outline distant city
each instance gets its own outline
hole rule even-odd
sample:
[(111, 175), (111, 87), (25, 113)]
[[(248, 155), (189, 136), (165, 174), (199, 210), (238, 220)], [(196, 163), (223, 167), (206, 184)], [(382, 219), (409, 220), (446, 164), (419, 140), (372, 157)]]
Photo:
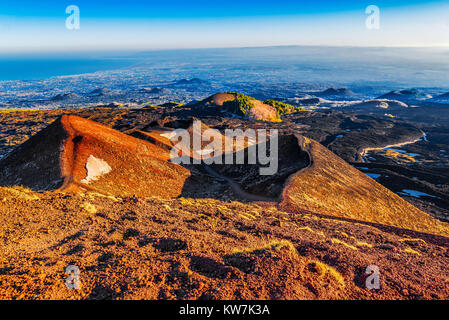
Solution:
[[(449, 91), (449, 67), (445, 65), (443, 57), (447, 53), (442, 49), (293, 47), (184, 50), (156, 51), (137, 53), (112, 53), (100, 55), (74, 54), (67, 58), (41, 55), (37, 56), (31, 55), (15, 58), (14, 64), (30, 67), (21, 73), (22, 80), (0, 81), (0, 108), (49, 108), (98, 106), (110, 104), (124, 105), (130, 107), (162, 104), (170, 101), (186, 103), (200, 99), (219, 91), (238, 91), (261, 99), (278, 98), (287, 100), (291, 103), (301, 105), (301, 100), (311, 107), (322, 107), (343, 106), (358, 101), (375, 98), (394, 90), (420, 88), (426, 95), (422, 99), (433, 98)], [(321, 100), (317, 103), (312, 103), (316, 94), (329, 88), (348, 88), (353, 94), (341, 96), (332, 103)], [(0, 79), (17, 78), (17, 74), (8, 73), (8, 69), (2, 69)], [(0, 57), (0, 63), (10, 64), (12, 58)], [(35, 79), (34, 74), (48, 75), (47, 79)]]

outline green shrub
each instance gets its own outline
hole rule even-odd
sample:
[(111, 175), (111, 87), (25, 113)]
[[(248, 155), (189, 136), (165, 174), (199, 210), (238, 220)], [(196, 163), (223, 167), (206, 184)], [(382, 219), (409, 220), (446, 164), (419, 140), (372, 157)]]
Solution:
[(243, 116), (247, 115), (249, 112), (254, 106), (252, 100), (256, 100), (255, 99), (249, 96), (236, 92), (226, 92), (226, 93), (235, 95), (235, 99), (233, 100), (224, 102), (223, 105), (227, 110), (238, 115)]
[(278, 115), (284, 115), (295, 112), (301, 111), (305, 111), (305, 109), (304, 108), (296, 107), (292, 105), (274, 100), (270, 99), (269, 100), (265, 100), (264, 103), (273, 107), (277, 110)]

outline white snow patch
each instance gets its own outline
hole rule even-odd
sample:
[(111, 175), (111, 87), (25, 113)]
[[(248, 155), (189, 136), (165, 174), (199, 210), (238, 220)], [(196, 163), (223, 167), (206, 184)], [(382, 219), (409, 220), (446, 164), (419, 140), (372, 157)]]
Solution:
[(85, 179), (81, 180), (81, 183), (88, 184), (93, 181), (97, 180), (102, 176), (112, 171), (112, 169), (108, 164), (107, 162), (92, 155), (90, 155), (86, 163), (86, 165), (87, 175)]

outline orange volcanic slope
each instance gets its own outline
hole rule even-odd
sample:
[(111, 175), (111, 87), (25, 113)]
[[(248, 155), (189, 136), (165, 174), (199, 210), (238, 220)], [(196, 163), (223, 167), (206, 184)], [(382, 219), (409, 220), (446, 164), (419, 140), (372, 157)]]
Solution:
[(347, 163), (322, 145), (313, 140), (303, 137), (299, 138), (301, 148), (309, 154), (311, 161), (310, 166), (290, 176), (284, 188), (280, 207), (287, 211), (294, 211), (300, 209), (305, 209), (318, 213), (369, 222), (383, 224), (416, 231), (440, 235), (449, 236), (449, 224), (440, 221), (423, 212)]
[(217, 93), (205, 99), (198, 103), (198, 104), (205, 105), (213, 105), (222, 107), (225, 102), (234, 100), (237, 96), (235, 94), (227, 93)]
[(104, 193), (123, 196), (149, 196), (174, 197), (180, 194), (185, 181), (191, 175), (188, 170), (169, 161), (169, 154), (167, 150), (145, 141), (124, 134), (95, 122), (80, 117), (64, 115), (56, 121), (23, 144), (7, 157), (0, 162), (0, 185), (22, 185), (37, 190), (48, 190), (71, 191), (94, 190)]

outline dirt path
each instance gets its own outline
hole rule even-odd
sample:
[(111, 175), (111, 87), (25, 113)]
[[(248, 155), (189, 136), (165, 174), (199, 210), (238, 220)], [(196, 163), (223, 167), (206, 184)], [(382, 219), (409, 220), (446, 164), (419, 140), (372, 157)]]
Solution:
[(218, 173), (207, 165), (203, 165), (203, 166), (207, 172), (211, 175), (215, 177), (226, 181), (234, 192), (239, 196), (247, 200), (252, 201), (276, 202), (278, 202), (278, 199), (275, 199), (267, 197), (251, 194), (250, 194), (246, 192), (234, 181), (233, 180)]

